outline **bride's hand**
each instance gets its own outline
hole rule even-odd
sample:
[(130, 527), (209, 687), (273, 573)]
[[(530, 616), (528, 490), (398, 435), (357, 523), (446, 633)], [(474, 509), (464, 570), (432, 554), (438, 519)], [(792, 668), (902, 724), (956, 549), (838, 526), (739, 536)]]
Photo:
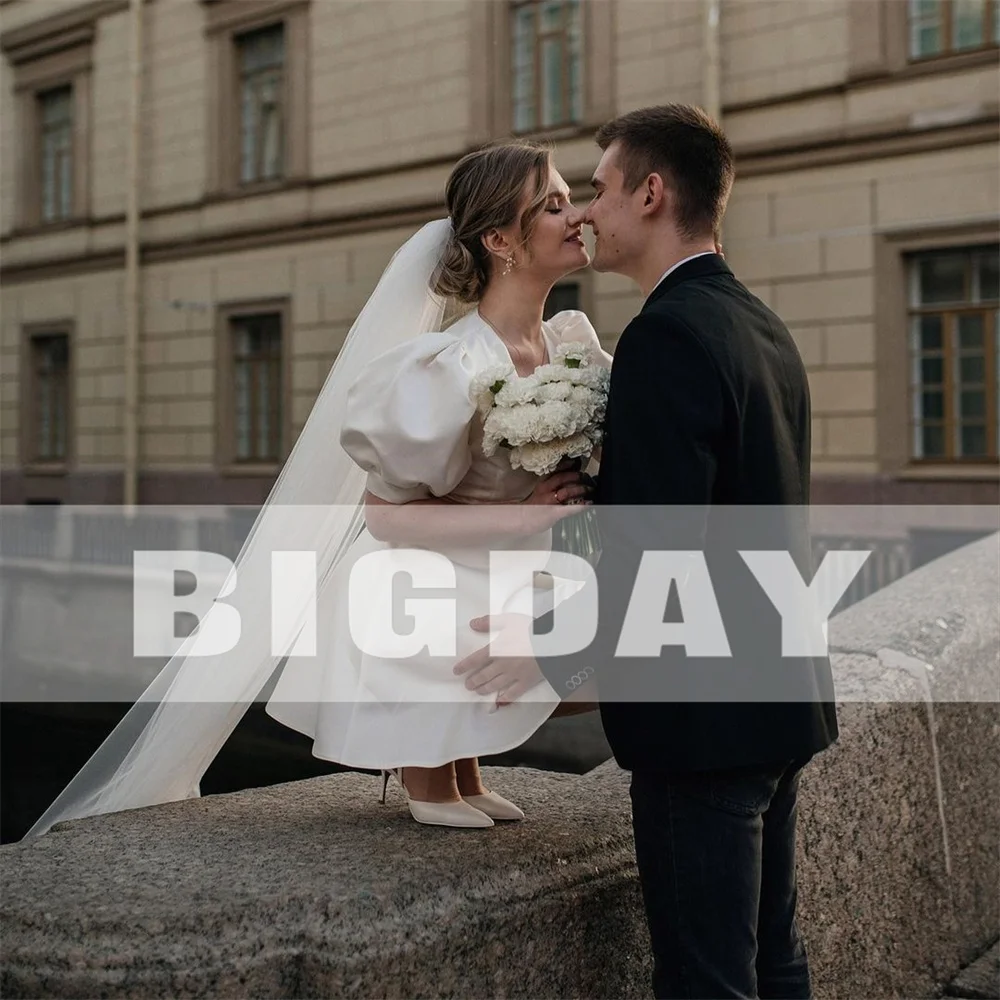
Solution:
[(565, 470), (556, 472), (540, 480), (530, 495), (523, 503), (524, 510), (525, 534), (535, 534), (546, 530), (564, 518), (577, 514), (592, 504), (588, 498), (592, 490), (580, 472), (575, 470)]

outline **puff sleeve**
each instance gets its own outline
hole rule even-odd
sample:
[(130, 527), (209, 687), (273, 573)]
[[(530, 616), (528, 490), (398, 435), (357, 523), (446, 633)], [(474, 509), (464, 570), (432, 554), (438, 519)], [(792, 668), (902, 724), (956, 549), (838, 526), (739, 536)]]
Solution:
[(349, 391), (340, 443), (355, 462), (368, 473), (368, 491), (391, 503), (403, 503), (449, 494), (467, 474), (472, 461), (469, 442), (470, 426), (476, 409), (468, 394), (476, 370), (462, 342), (448, 333), (428, 333), (402, 345), (367, 365)]
[(574, 342), (581, 343), (592, 349), (594, 363), (610, 369), (613, 358), (602, 347), (596, 330), (584, 312), (577, 310), (565, 310), (553, 315), (547, 322), (549, 326), (556, 335), (560, 344)]

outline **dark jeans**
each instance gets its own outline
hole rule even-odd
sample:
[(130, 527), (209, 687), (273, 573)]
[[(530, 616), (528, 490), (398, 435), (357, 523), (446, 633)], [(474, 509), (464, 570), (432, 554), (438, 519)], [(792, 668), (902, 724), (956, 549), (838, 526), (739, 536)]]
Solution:
[(770, 767), (698, 772), (633, 771), (631, 789), (636, 856), (654, 955), (653, 989), (656, 999), (714, 1000), (721, 998), (810, 998), (811, 990), (806, 952), (796, 927), (795, 827), (798, 780), (803, 761)]

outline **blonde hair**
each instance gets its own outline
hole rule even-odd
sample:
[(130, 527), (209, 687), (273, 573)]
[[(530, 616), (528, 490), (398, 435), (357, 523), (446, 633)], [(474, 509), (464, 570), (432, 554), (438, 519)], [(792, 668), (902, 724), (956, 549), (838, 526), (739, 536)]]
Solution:
[[(434, 291), (465, 303), (478, 302), (490, 278), (490, 254), (481, 239), (491, 230), (508, 227), (516, 221), (520, 223), (522, 247), (529, 240), (535, 223), (546, 203), (552, 151), (547, 147), (524, 140), (491, 145), (468, 154), (459, 161), (451, 172), (446, 187), (446, 203), (453, 227), (453, 235), (446, 247), (434, 283)], [(526, 185), (533, 180), (534, 186), (528, 205), (518, 214)]]

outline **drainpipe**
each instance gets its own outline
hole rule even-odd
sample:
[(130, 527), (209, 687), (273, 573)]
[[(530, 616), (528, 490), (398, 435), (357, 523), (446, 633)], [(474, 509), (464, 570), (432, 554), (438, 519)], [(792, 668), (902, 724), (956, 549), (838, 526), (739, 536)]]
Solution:
[(721, 117), (721, 72), (720, 43), (720, 16), (721, 0), (703, 0), (703, 56), (702, 103), (704, 110), (718, 122)]
[(140, 213), (139, 190), (141, 152), (141, 125), (143, 30), (143, 0), (130, 0), (130, 35), (129, 58), (130, 80), (128, 124), (129, 129), (127, 153), (124, 305), (125, 327), (124, 362), (124, 502), (127, 514), (133, 514), (137, 499), (139, 447), (139, 337), (142, 306), (140, 264)]
[[(704, 109), (715, 121), (721, 125), (721, 88), (722, 84), (720, 16), (722, 0), (703, 0), (703, 50), (702, 105)], [(721, 229), (716, 235), (717, 241), (722, 242)]]

